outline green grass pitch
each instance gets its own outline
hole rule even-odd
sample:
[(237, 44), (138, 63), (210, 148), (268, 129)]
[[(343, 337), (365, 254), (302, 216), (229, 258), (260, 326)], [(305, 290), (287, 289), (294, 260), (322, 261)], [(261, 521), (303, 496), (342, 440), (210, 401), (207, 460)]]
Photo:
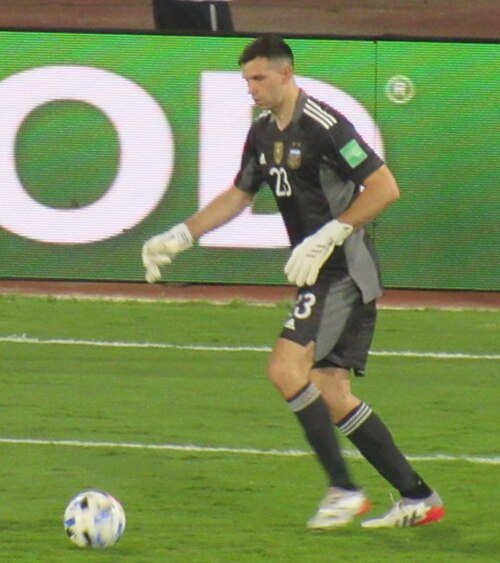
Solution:
[[(367, 377), (354, 381), (355, 390), (386, 420), (397, 440), (427, 481), (437, 488), (447, 503), (448, 517), (437, 525), (410, 529), (364, 530), (357, 523), (330, 533), (313, 533), (304, 527), (324, 493), (325, 477), (307, 447), (297, 423), (265, 376), (267, 355), (287, 314), (288, 304), (262, 307), (237, 302), (224, 306), (206, 303), (124, 302), (6, 296), (0, 298), (0, 561), (33, 562), (241, 563), (406, 562), (494, 562), (499, 561), (498, 516), (500, 464), (498, 399), (500, 388), (498, 364), (500, 317), (498, 311), (382, 310)], [(105, 489), (121, 499), (127, 514), (127, 528), (121, 541), (107, 551), (78, 550), (64, 535), (61, 516), (70, 497), (87, 488)], [(348, 462), (357, 481), (366, 489), (374, 503), (373, 515), (383, 512), (390, 506), (390, 487), (362, 460), (351, 454)]]

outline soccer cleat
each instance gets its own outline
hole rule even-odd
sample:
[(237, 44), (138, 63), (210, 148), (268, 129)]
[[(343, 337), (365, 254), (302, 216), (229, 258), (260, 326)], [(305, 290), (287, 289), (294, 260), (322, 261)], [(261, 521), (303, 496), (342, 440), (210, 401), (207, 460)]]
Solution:
[(443, 503), (438, 494), (434, 493), (425, 499), (419, 500), (404, 498), (395, 503), (391, 510), (381, 517), (367, 520), (362, 522), (362, 527), (371, 529), (378, 528), (408, 527), (428, 524), (434, 522), (440, 521), (445, 515), (445, 510)]
[(325, 530), (332, 529), (346, 525), (350, 522), (357, 516), (364, 514), (370, 510), (371, 504), (361, 490), (353, 491), (347, 490), (337, 487), (330, 487), (327, 494), (320, 504), (318, 511), (307, 523), (308, 528), (312, 529)]

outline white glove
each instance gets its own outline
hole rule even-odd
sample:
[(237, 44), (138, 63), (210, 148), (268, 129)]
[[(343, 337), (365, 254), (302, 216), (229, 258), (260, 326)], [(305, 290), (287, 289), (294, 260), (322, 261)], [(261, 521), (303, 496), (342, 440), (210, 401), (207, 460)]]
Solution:
[(164, 233), (155, 236), (144, 243), (142, 250), (142, 260), (146, 271), (145, 278), (148, 283), (154, 283), (161, 279), (160, 267), (171, 264), (174, 257), (179, 253), (192, 247), (194, 240), (188, 228), (184, 223), (180, 223)]
[(320, 269), (331, 254), (336, 246), (342, 245), (344, 241), (353, 231), (353, 226), (342, 223), (336, 220), (332, 220), (326, 224), (315, 233), (304, 239), (293, 251), (284, 269), (284, 271), (290, 283), (294, 284), (300, 287), (307, 285), (311, 286), (316, 282)]

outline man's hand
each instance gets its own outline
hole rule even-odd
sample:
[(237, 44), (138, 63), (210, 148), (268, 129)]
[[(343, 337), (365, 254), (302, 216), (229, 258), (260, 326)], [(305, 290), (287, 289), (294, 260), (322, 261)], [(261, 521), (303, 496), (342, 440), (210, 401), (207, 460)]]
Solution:
[(194, 240), (192, 235), (185, 223), (180, 223), (164, 233), (155, 236), (144, 243), (142, 251), (142, 260), (146, 271), (145, 278), (148, 283), (154, 283), (161, 279), (160, 267), (171, 264), (174, 257), (179, 253), (192, 247)]
[(353, 226), (342, 223), (336, 220), (332, 220), (316, 232), (303, 240), (293, 251), (285, 267), (284, 271), (290, 283), (294, 284), (300, 287), (306, 285), (311, 286), (316, 282), (320, 269), (331, 254), (336, 246), (342, 245), (344, 241), (353, 231)]

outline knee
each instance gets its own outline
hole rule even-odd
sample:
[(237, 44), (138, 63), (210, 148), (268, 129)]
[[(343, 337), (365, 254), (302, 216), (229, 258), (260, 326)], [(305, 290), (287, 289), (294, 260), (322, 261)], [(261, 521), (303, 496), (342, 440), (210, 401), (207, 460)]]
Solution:
[(272, 356), (269, 361), (267, 373), (269, 378), (283, 397), (287, 400), (294, 396), (305, 386), (309, 383), (309, 367), (296, 359), (292, 359), (282, 355)]
[(267, 371), (268, 377), (278, 389), (285, 399), (295, 396), (304, 386), (308, 384), (310, 371), (312, 364), (314, 349), (313, 344), (305, 347), (290, 341), (284, 339), (280, 339), (274, 349), (269, 359)]
[(325, 370), (313, 370), (312, 375), (312, 379), (320, 389), (323, 397), (330, 411), (332, 419), (336, 423), (344, 418), (355, 408), (361, 403), (360, 399), (352, 393), (349, 371), (338, 368), (333, 368)]
[(287, 377), (290, 373), (291, 366), (287, 365), (287, 364), (283, 359), (272, 356), (269, 360), (267, 368), (267, 374), (272, 383), (279, 388), (281, 384)]

